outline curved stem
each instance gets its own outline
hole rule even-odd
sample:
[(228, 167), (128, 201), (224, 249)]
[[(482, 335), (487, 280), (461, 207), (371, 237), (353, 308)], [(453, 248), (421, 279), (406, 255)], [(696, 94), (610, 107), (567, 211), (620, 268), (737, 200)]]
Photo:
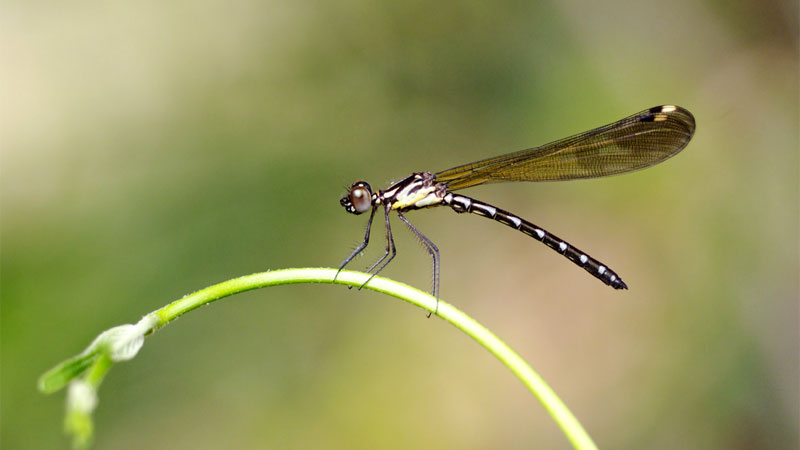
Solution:
[[(145, 316), (138, 324), (116, 327), (103, 333), (83, 353), (60, 364), (43, 375), (39, 382), (40, 389), (46, 392), (53, 392), (87, 371), (94, 387), (98, 386), (101, 379), (94, 378), (98, 372), (94, 366), (102, 361), (104, 366), (100, 373), (105, 374), (111, 362), (122, 361), (133, 357), (141, 345), (141, 339), (189, 311), (222, 298), (238, 293), (269, 286), (304, 283), (321, 283), (360, 286), (369, 278), (370, 274), (342, 270), (338, 275), (335, 268), (297, 268), (258, 273), (226, 281), (190, 294), (163, 307)], [(574, 416), (541, 377), (513, 350), (490, 331), (456, 308), (442, 301), (437, 302), (436, 298), (411, 286), (381, 277), (373, 277), (364, 288), (384, 293), (408, 302), (434, 313), (463, 331), (492, 353), (520, 379), (545, 407), (576, 449), (596, 449), (595, 444)]]

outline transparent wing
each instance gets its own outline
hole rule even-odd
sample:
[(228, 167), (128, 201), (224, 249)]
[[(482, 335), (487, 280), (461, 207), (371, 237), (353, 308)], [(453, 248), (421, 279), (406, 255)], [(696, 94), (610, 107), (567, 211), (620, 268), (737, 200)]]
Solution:
[(487, 183), (510, 181), (550, 181), (600, 177), (633, 171), (654, 165), (678, 153), (687, 145), (695, 130), (695, 119), (688, 110), (675, 105), (664, 105), (642, 111), (614, 123), (544, 145), (463, 165), (437, 173), (435, 177), (437, 182), (445, 183), (451, 191)]

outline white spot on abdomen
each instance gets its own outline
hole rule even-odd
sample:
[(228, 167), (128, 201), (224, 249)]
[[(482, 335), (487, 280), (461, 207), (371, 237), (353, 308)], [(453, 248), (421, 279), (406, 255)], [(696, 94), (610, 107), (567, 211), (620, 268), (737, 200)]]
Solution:
[(473, 208), (474, 210), (477, 206), (478, 207), (487, 213), (489, 216), (494, 217), (496, 214), (496, 208), (486, 205), (474, 205)]

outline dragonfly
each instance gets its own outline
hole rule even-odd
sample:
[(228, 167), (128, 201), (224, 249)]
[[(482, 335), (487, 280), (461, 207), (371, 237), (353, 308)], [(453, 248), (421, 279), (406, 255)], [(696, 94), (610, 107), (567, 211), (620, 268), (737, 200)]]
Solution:
[(437, 300), (435, 313), (438, 313), (440, 258), (438, 247), (405, 217), (405, 212), (446, 205), (458, 213), (471, 213), (495, 220), (545, 244), (614, 289), (628, 289), (627, 285), (616, 272), (603, 263), (562, 239), (529, 221), (500, 208), (476, 199), (455, 193), (460, 190), (488, 183), (520, 181), (552, 181), (594, 178), (625, 173), (653, 166), (675, 155), (687, 146), (695, 131), (695, 119), (689, 111), (677, 105), (663, 105), (647, 109), (612, 123), (540, 146), (461, 165), (436, 173), (427, 171), (413, 173), (382, 190), (375, 190), (365, 181), (356, 181), (339, 201), (347, 212), (358, 215), (370, 212), (364, 239), (342, 263), (336, 275), (368, 246), (373, 219), (379, 207), (383, 207), (386, 233), (385, 253), (366, 270), (370, 275), (364, 286), (393, 260), (397, 253), (390, 225), (390, 212), (394, 211), (423, 245), (432, 258), (433, 272), (433, 285), (432, 294)]

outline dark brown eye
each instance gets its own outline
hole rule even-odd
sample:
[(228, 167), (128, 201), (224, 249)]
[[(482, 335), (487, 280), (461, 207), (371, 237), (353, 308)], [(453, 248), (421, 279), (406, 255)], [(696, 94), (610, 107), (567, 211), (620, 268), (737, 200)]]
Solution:
[(350, 194), (350, 199), (353, 206), (358, 213), (363, 213), (367, 211), (371, 208), (371, 193), (369, 189), (361, 185), (352, 188)]

